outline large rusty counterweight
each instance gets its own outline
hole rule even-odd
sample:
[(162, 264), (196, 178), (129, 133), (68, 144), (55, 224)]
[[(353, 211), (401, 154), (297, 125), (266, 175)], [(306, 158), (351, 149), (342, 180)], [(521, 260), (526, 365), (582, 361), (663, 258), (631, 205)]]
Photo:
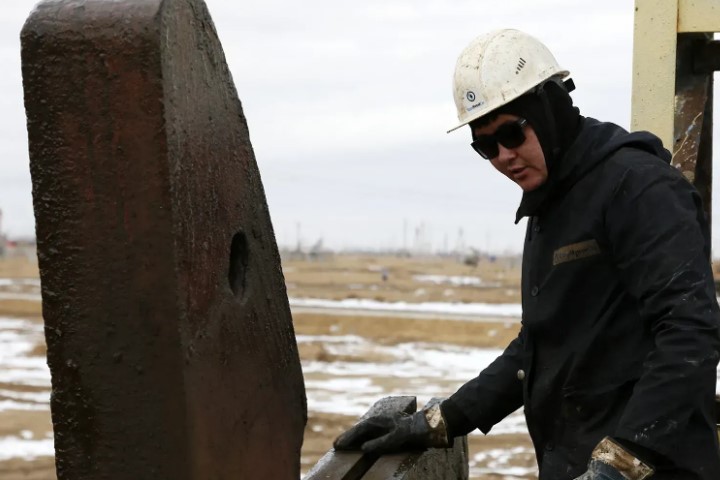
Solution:
[(59, 480), (98, 479), (299, 479), (300, 449), (306, 414), (304, 386), (282, 272), (269, 214), (244, 115), (209, 13), (202, 0), (50, 0), (37, 5), (22, 30), (22, 62), (45, 327), (53, 391), (51, 405), (55, 437), (57, 471)]

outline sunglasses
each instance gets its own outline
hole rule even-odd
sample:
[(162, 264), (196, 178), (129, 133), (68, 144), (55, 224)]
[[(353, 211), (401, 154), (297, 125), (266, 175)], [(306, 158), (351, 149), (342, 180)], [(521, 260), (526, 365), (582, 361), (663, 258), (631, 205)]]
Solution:
[(498, 143), (502, 145), (506, 148), (516, 148), (523, 144), (526, 139), (523, 129), (527, 124), (527, 119), (519, 118), (518, 120), (507, 122), (499, 126), (493, 134), (483, 135), (477, 136), (471, 144), (472, 148), (481, 156), (486, 159), (493, 159), (499, 155)]

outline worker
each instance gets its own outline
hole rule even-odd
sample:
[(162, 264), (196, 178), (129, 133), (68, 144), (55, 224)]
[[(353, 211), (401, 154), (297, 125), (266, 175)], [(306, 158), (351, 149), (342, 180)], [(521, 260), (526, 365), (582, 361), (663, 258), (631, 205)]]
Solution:
[(382, 415), (366, 419), (337, 438), (334, 447), (380, 453), (418, 447), (444, 447), (476, 428), (487, 434), (493, 426), (522, 405), (535, 451), (541, 480), (719, 480), (720, 458), (715, 421), (716, 368), (720, 357), (720, 318), (710, 261), (710, 235), (699, 192), (669, 162), (670, 155), (657, 137), (647, 132), (629, 133), (619, 126), (582, 116), (569, 95), (574, 86), (568, 71), (560, 67), (547, 47), (530, 35), (516, 30), (499, 30), (478, 37), (462, 52), (456, 64), (453, 93), (460, 123), (450, 131), (469, 125), (474, 151), (523, 190), (515, 221), (528, 217), (522, 268), (522, 320), (519, 334), (495, 361), (438, 406), (410, 415)]

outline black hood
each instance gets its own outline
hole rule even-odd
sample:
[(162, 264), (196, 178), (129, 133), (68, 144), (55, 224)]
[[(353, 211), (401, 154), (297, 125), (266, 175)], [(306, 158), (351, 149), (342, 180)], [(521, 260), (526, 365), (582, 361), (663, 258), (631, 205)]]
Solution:
[(616, 151), (624, 147), (630, 147), (643, 150), (655, 155), (669, 163), (672, 155), (664, 148), (659, 138), (653, 134), (645, 131), (629, 133), (621, 127), (612, 123), (603, 122), (587, 117), (581, 117), (581, 127), (575, 139), (562, 156), (553, 162), (553, 168), (549, 169), (548, 180), (538, 189), (524, 193), (521, 203), (517, 211), (515, 223), (519, 222), (522, 217), (537, 215), (542, 209), (544, 204), (551, 198), (563, 194), (588, 172), (607, 159)]
[(580, 131), (582, 118), (578, 108), (573, 105), (573, 100), (564, 84), (554, 81), (548, 81), (541, 85), (530, 93), (524, 95), (503, 106), (496, 110), (496, 114), (506, 113), (516, 115), (526, 119), (536, 134), (545, 158), (545, 162), (549, 172), (554, 170), (557, 163), (574, 141)]

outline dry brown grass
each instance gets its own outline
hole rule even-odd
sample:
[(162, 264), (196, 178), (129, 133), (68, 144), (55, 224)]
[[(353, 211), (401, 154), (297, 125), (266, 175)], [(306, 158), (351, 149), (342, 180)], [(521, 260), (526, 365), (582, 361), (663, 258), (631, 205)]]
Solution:
[(310, 335), (355, 335), (370, 339), (380, 344), (395, 344), (405, 342), (424, 342), (443, 343), (481, 348), (495, 348), (506, 345), (516, 337), (520, 326), (517, 321), (497, 322), (476, 322), (456, 320), (434, 319), (394, 318), (390, 316), (343, 316), (308, 314), (294, 314), (295, 334)]
[(30, 318), (35, 318), (40, 316), (42, 312), (41, 304), (39, 301), (29, 300), (7, 299), (0, 299), (0, 315)]
[(39, 278), (39, 272), (37, 262), (33, 259), (29, 259), (26, 257), (8, 257), (6, 258), (0, 258), (0, 277), (19, 278)]
[[(0, 278), (39, 278), (39, 273), (37, 263), (34, 259), (30, 259), (26, 257), (9, 257), (7, 258), (0, 258)], [(41, 306), (40, 302), (34, 300), (14, 299), (0, 299), (0, 315), (24, 317), (36, 318), (41, 315)]]
[[(444, 257), (410, 258), (390, 256), (354, 255), (336, 255), (319, 261), (289, 260), (282, 263), (289, 295), (295, 297), (326, 298), (330, 299), (361, 298), (392, 302), (402, 301), (417, 302), (464, 302), (519, 303), (520, 265), (518, 259), (499, 259), (494, 262), (482, 261), (475, 267), (465, 265), (457, 259)], [(431, 275), (475, 277), (482, 279), (489, 286), (454, 286), (446, 283), (438, 284), (417, 281), (414, 277), (419, 275)], [(388, 272), (387, 282), (381, 279), (382, 268)]]

